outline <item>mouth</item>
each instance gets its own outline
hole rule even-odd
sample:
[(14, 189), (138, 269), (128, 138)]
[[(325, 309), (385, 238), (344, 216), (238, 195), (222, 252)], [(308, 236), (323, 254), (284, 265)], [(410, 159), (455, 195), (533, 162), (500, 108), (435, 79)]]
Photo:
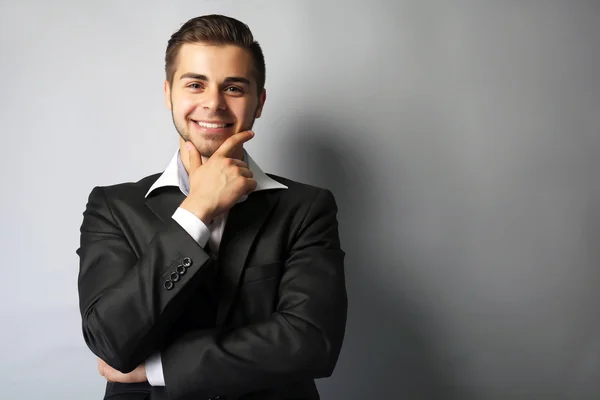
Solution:
[(206, 129), (224, 129), (229, 128), (233, 126), (233, 123), (216, 122), (212, 122), (202, 121), (192, 120), (195, 124), (201, 128)]

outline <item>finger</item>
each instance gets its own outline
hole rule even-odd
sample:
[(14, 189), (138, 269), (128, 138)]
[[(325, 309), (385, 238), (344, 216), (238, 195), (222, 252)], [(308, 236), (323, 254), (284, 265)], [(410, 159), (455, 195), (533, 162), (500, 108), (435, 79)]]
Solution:
[(109, 367), (110, 368), (107, 368), (105, 373), (104, 376), (105, 377), (107, 381), (113, 382), (128, 383), (128, 376), (119, 371)]
[(255, 179), (249, 178), (245, 178), (245, 184), (246, 186), (245, 195), (248, 195), (255, 191), (255, 190), (257, 186), (257, 182)]
[(237, 179), (236, 185), (239, 185), (240, 192), (246, 195), (250, 194), (251, 193), (255, 190), (257, 185), (257, 181), (255, 179), (246, 177), (238, 177), (238, 181)]
[(235, 151), (239, 149), (242, 145), (253, 137), (254, 137), (254, 132), (250, 131), (243, 131), (229, 137), (217, 150), (213, 155), (224, 157), (231, 157)]
[(249, 168), (248, 164), (240, 160), (233, 158), (229, 158), (227, 159), (230, 164), (231, 165), (242, 168)]
[(236, 172), (237, 172), (238, 175), (247, 178), (253, 178), (254, 175), (253, 174), (248, 168), (238, 167)]
[(185, 143), (186, 148), (188, 152), (188, 159), (189, 165), (192, 171), (202, 165), (202, 162), (201, 157), (194, 145), (190, 142), (189, 141)]
[(107, 371), (104, 375), (105, 379), (109, 382), (118, 382), (118, 380), (116, 376), (115, 375), (114, 371)]

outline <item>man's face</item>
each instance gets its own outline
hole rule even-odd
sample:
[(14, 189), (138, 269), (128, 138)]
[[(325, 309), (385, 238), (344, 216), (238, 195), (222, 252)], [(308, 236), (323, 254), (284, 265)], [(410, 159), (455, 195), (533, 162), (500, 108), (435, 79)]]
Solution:
[(182, 139), (193, 143), (203, 157), (209, 158), (226, 139), (236, 133), (252, 128), (255, 118), (260, 117), (266, 96), (264, 91), (259, 95), (257, 91), (256, 80), (253, 71), (252, 57), (248, 50), (232, 45), (215, 45), (203, 43), (186, 43), (181, 46), (176, 62), (176, 68), (171, 84), (165, 80), (165, 100), (167, 107), (171, 111), (174, 124)]

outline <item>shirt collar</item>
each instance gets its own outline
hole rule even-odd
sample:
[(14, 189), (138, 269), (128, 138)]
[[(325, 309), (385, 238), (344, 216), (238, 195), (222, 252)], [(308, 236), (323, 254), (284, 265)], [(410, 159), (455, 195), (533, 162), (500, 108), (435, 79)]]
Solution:
[[(178, 149), (167, 166), (164, 171), (149, 189), (145, 196), (146, 197), (154, 190), (162, 187), (171, 186), (178, 187), (186, 197), (189, 193), (189, 177), (182, 163), (180, 155), (180, 150)], [(255, 191), (278, 189), (285, 189), (289, 188), (266, 175), (244, 149), (243, 161), (247, 163), (250, 170), (253, 174), (253, 178), (256, 180), (257, 184)], [(245, 200), (247, 196), (244, 196), (240, 201)]]

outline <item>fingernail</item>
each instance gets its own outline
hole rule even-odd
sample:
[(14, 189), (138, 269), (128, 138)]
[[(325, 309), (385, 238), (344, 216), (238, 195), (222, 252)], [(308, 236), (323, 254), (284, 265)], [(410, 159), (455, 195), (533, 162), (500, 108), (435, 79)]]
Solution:
[(194, 145), (190, 142), (185, 142), (186, 149), (189, 151), (191, 151), (193, 146)]

